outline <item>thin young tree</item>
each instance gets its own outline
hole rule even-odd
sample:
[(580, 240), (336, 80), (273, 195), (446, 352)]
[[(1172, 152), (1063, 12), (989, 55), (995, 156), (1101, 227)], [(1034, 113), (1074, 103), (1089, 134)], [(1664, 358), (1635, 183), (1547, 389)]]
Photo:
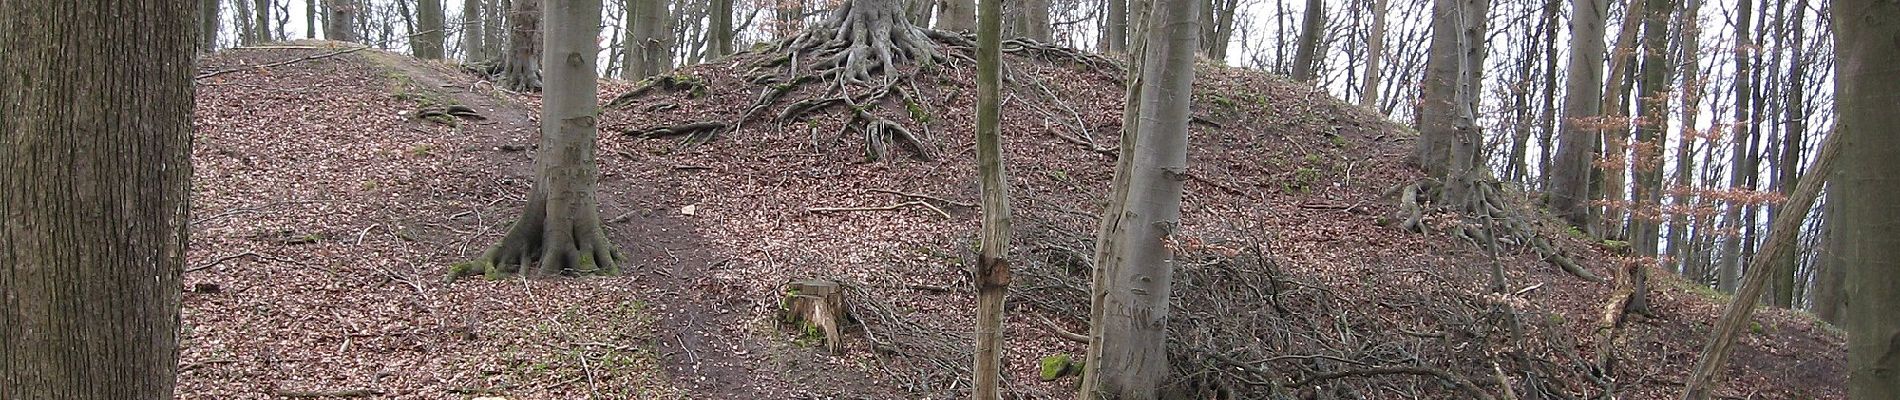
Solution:
[(1893, 40), (1900, 37), (1900, 3), (1882, 0), (1835, 0), (1831, 6), (1836, 48), (1835, 108), (1840, 132), (1849, 134), (1838, 168), (1830, 171), (1837, 182), (1831, 202), (1838, 202), (1838, 230), (1846, 276), (1845, 328), (1848, 333), (1848, 395), (1855, 399), (1900, 399), (1900, 318), (1894, 318), (1893, 310), (1900, 309), (1900, 227), (1896, 225), (1892, 207), (1900, 202), (1900, 113), (1893, 112), (1894, 95), (1900, 91), (1900, 45)]
[[(1790, 14), (1788, 45), (1790, 59), (1785, 83), (1783, 87), (1783, 122), (1783, 132), (1780, 144), (1779, 167), (1772, 179), (1773, 184), (1784, 195), (1790, 195), (1802, 177), (1803, 172), (1799, 169), (1809, 117), (1804, 90), (1807, 69), (1806, 54), (1803, 48), (1806, 35), (1805, 18), (1809, 0), (1796, 0)], [(1780, 253), (1771, 268), (1776, 269), (1770, 292), (1770, 305), (1790, 309), (1796, 302), (1797, 278), (1799, 267), (1797, 252)], [(1789, 210), (1781, 206), (1771, 206), (1770, 215)]]
[[(493, 277), (522, 272), (540, 276), (616, 274), (623, 256), (606, 236), (598, 211), (597, 192), (599, 169), (596, 160), (597, 118), (599, 114), (596, 73), (601, 11), (601, 0), (548, 0), (542, 15), (547, 27), (542, 63), (546, 74), (540, 142), (535, 158), (536, 179), (523, 213), (501, 241), (474, 260), (453, 266), (450, 278), (480, 274)], [(517, 5), (539, 1), (517, 0)]]
[(1551, 212), (1576, 227), (1588, 227), (1593, 225), (1590, 217), (1591, 156), (1600, 145), (1593, 120), (1600, 115), (1603, 69), (1602, 62), (1605, 52), (1604, 36), (1609, 0), (1576, 0), (1571, 2), (1571, 31), (1565, 93), (1558, 137), (1558, 150), (1551, 162), (1551, 175), (1546, 203)]
[(1169, 373), (1165, 344), (1174, 256), (1165, 241), (1179, 224), (1182, 190), (1186, 172), (1188, 102), (1180, 101), (1190, 93), (1199, 35), (1199, 0), (1159, 0), (1150, 17), (1143, 59), (1138, 125), (1133, 143), (1132, 160), (1118, 167), (1116, 182), (1126, 184), (1125, 198), (1109, 202), (1121, 205), (1121, 213), (1105, 214), (1105, 218), (1120, 220), (1102, 234), (1118, 236), (1106, 265), (1100, 266), (1092, 291), (1091, 342), (1084, 366), (1080, 399), (1158, 399)]
[(976, 357), (974, 361), (974, 400), (1000, 400), (1003, 316), (1005, 296), (1011, 281), (1010, 264), (1007, 259), (1011, 220), (1008, 195), (1009, 189), (1001, 157), (1000, 118), (1001, 56), (1001, 1), (984, 1), (979, 4), (977, 51), (976, 57), (978, 93), (976, 137), (982, 212), (979, 258), (974, 275), (977, 279), (978, 308)]
[[(1754, 76), (1751, 72), (1755, 57), (1750, 35), (1752, 0), (1738, 0), (1734, 22), (1734, 41), (1731, 49), (1735, 55), (1734, 91), (1736, 99), (1732, 139), (1730, 190), (1752, 190), (1749, 181), (1755, 170), (1750, 163), (1750, 145), (1754, 140), (1751, 127), (1754, 116), (1751, 112), (1750, 103), (1753, 96)], [(1726, 292), (1732, 292), (1736, 289), (1740, 268), (1739, 262), (1744, 245), (1739, 235), (1731, 233), (1723, 236), (1722, 259), (1717, 272), (1717, 289)], [(1722, 222), (1722, 231), (1740, 231), (1746, 223), (1742, 222), (1744, 212), (1749, 207), (1738, 202), (1728, 202)]]
[(180, 276), (185, 266), (187, 235), (195, 50), (199, 48), (201, 2), (163, 0), (0, 0), (0, 71), (0, 141), (0, 248), (0, 399), (172, 399), (179, 350)]

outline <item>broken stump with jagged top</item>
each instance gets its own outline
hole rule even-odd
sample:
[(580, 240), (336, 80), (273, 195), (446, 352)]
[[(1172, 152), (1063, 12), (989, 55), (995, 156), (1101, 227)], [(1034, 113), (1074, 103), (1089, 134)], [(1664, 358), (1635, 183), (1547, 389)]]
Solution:
[(798, 328), (802, 338), (812, 338), (822, 336), (826, 350), (834, 354), (839, 352), (841, 348), (840, 328), (846, 320), (843, 289), (838, 282), (827, 280), (805, 280), (788, 283), (781, 304), (782, 320)]

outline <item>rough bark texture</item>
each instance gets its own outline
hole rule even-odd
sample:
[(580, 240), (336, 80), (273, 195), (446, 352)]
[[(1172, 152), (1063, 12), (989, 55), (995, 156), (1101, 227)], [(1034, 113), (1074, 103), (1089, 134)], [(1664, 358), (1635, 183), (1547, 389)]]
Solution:
[(942, 30), (961, 32), (968, 32), (974, 30), (977, 22), (976, 13), (977, 4), (975, 0), (942, 0), (939, 4), (939, 14), (938, 28)]
[(536, 91), (542, 88), (542, 64), (541, 49), (543, 38), (541, 4), (543, 0), (514, 0), (508, 18), (508, 51), (502, 58), (500, 79), (511, 91)]
[[(1324, 3), (1319, 0), (1306, 0), (1302, 28), (1298, 40), (1293, 63), (1291, 78), (1297, 81), (1308, 81), (1314, 79), (1315, 57), (1324, 25)], [(1379, 22), (1376, 29), (1383, 30), (1383, 23)]]
[(1117, 175), (1126, 175), (1127, 191), (1121, 214), (1104, 216), (1121, 220), (1109, 234), (1118, 236), (1118, 244), (1101, 270), (1094, 292), (1098, 302), (1091, 326), (1091, 346), (1085, 365), (1081, 395), (1085, 399), (1155, 399), (1165, 393), (1169, 372), (1165, 342), (1169, 294), (1173, 270), (1173, 255), (1166, 244), (1178, 223), (1183, 183), (1187, 179), (1186, 152), (1188, 102), (1176, 101), (1189, 95), (1198, 38), (1198, 0), (1164, 0), (1154, 9), (1144, 56), (1139, 124), (1134, 142), (1122, 146), (1134, 146), (1133, 159)]
[(1855, 399), (1900, 399), (1900, 318), (1894, 318), (1894, 310), (1900, 310), (1900, 219), (1894, 218), (1893, 207), (1900, 201), (1900, 116), (1894, 109), (1894, 95), (1900, 92), (1900, 42), (1900, 3), (1888, 0), (1837, 0), (1831, 5), (1836, 37), (1836, 67), (1835, 92), (1840, 133), (1848, 138), (1841, 152), (1842, 162), (1829, 179), (1837, 179), (1840, 245), (1847, 274), (1845, 327), (1849, 336), (1848, 350), (1849, 396)]
[(1001, 155), (1000, 119), (1001, 107), (1001, 4), (997, 1), (984, 1), (979, 6), (978, 40), (976, 49), (978, 96), (976, 135), (976, 146), (981, 194), (982, 225), (980, 235), (980, 253), (975, 272), (978, 299), (977, 322), (977, 341), (974, 364), (974, 400), (1000, 400), (1002, 371), (1004, 302), (1011, 279), (1010, 263), (1006, 258), (1009, 247), (1011, 218), (1009, 204), (1009, 189)]
[[(1775, 217), (1762, 250), (1770, 256), (1752, 258), (1744, 281), (1713, 327), (1709, 341), (1704, 347), (1685, 387), (1683, 399), (1708, 400), (1715, 389), (1714, 382), (1723, 369), (1737, 338), (1747, 326), (1756, 304), (1762, 297), (1773, 271), (1771, 266), (1773, 255), (1780, 252), (1793, 252), (1802, 221), (1815, 202), (1824, 183), (1822, 179), (1810, 179), (1801, 184), (1787, 201), (1789, 211)], [(1812, 166), (1811, 170), (1831, 170), (1836, 158), (1844, 150), (1842, 137), (1853, 137), (1844, 130), (1827, 140)], [(1891, 323), (1891, 308), (1878, 313), (1868, 313), (1869, 317)], [(1850, 330), (1850, 368), (1856, 355)], [(1900, 339), (1900, 330), (1891, 330), (1892, 336), (1880, 338), (1881, 340)], [(1887, 280), (1878, 283), (1892, 289), (1900, 280)], [(1894, 367), (1899, 362), (1890, 355), (1888, 367)], [(1888, 369), (1889, 384), (1893, 381), (1895, 370)], [(1893, 398), (1889, 396), (1863, 397), (1856, 395), (1852, 398)], [(1850, 169), (1852, 164), (1842, 163), (1842, 167)], [(1889, 196), (1889, 200), (1900, 200), (1900, 197)], [(1887, 203), (1879, 207), (1888, 207), (1893, 203)], [(1887, 244), (1900, 244), (1890, 240)], [(1900, 305), (1899, 301), (1887, 305)]]
[(1574, 0), (1572, 4), (1571, 31), (1565, 94), (1557, 152), (1551, 163), (1552, 170), (1546, 202), (1551, 212), (1577, 227), (1590, 227), (1589, 198), (1591, 182), (1591, 157), (1598, 145), (1597, 134), (1590, 121), (1601, 114), (1602, 60), (1605, 51), (1604, 38), (1608, 0)]
[[(598, 113), (596, 71), (601, 0), (547, 0), (544, 65), (547, 76), (541, 123), (541, 142), (535, 158), (536, 180), (522, 217), (514, 223), (503, 240), (477, 259), (453, 267), (450, 278), (478, 274), (494, 277), (520, 272), (531, 265), (539, 266), (529, 272), (535, 275), (617, 274), (621, 255), (607, 239), (598, 214), (596, 147)], [(518, 0), (519, 4), (536, 2)]]
[(180, 284), (187, 241), (194, 61), (200, 27), (199, 1), (133, 0), (0, 0), (0, 71), (0, 134), (0, 340), (0, 399), (172, 399), (179, 350)]
[(1359, 104), (1366, 107), (1376, 107), (1380, 97), (1379, 89), (1382, 77), (1381, 64), (1384, 60), (1384, 41), (1387, 9), (1389, 0), (1372, 0), (1371, 21), (1366, 46), (1366, 64), (1362, 95)]
[(445, 11), (441, 0), (417, 0), (416, 17), (418, 31), (412, 42), (412, 50), (419, 59), (444, 59), (445, 36)]

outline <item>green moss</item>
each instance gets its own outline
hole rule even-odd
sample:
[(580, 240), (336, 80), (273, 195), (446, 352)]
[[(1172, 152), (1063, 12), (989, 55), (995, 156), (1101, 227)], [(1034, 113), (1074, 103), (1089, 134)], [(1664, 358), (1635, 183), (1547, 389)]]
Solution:
[(906, 108), (913, 120), (919, 123), (927, 123), (932, 119), (928, 112), (919, 103), (908, 97), (904, 99)]
[(1763, 325), (1758, 322), (1754, 321), (1750, 321), (1750, 327), (1749, 325), (1750, 332), (1757, 334), (1765, 334), (1767, 330)]
[(1333, 146), (1337, 148), (1345, 149), (1350, 147), (1350, 144), (1342, 135), (1334, 134), (1329, 136), (1330, 141)]
[(1057, 354), (1043, 357), (1039, 361), (1040, 380), (1045, 382), (1052, 381), (1065, 377), (1075, 375), (1075, 371), (1080, 371), (1080, 362), (1072, 361), (1071, 356), (1067, 354)]
[(1605, 240), (1601, 241), (1601, 245), (1607, 249), (1620, 252), (1623, 251), (1627, 251), (1630, 247), (1630, 242), (1626, 241), (1605, 239)]
[(408, 151), (410, 155), (418, 157), (425, 157), (431, 154), (434, 146), (430, 144), (419, 144), (411, 147)]
[(1232, 109), (1237, 107), (1237, 103), (1230, 98), (1223, 96), (1217, 95), (1213, 95), (1212, 99), (1215, 104), (1224, 108), (1228, 108)]

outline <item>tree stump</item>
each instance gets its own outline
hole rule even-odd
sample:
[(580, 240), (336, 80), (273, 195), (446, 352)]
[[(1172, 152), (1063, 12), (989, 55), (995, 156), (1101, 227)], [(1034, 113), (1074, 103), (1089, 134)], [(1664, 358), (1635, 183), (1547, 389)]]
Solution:
[(788, 283), (785, 289), (781, 312), (783, 320), (799, 328), (801, 335), (822, 335), (827, 352), (837, 354), (841, 348), (840, 327), (846, 318), (845, 314), (843, 290), (837, 282), (825, 280), (806, 280)]

